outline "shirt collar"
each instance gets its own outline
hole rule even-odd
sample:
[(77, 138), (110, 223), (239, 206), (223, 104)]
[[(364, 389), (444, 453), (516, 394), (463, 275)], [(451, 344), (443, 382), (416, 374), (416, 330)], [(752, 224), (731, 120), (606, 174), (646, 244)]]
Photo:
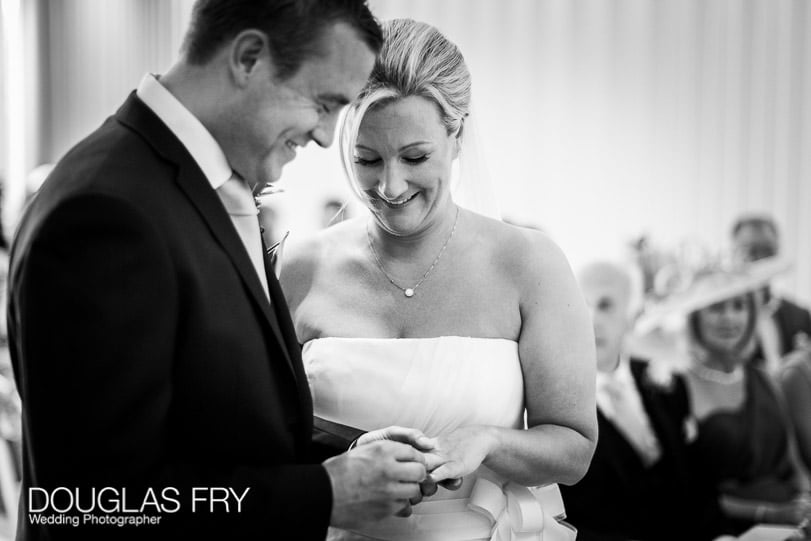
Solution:
[(630, 368), (630, 361), (627, 355), (621, 353), (619, 361), (616, 367), (613, 371), (606, 373), (597, 371), (597, 384), (599, 388), (611, 381), (615, 381), (626, 385), (634, 382), (633, 379)]
[(142, 79), (137, 89), (136, 94), (167, 126), (186, 148), (200, 168), (214, 190), (221, 187), (232, 175), (232, 169), (223, 151), (212, 135), (194, 115), (167, 89), (160, 83), (155, 75), (147, 74)]

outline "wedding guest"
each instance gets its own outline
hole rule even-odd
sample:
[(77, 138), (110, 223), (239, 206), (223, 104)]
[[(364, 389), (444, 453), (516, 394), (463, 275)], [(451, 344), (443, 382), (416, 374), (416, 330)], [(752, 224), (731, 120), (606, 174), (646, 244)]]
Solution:
[(683, 298), (683, 306), (689, 306), (688, 327), (691, 344), (691, 362), (686, 377), (691, 412), (698, 424), (698, 434), (690, 449), (697, 472), (716, 486), (721, 507), (726, 518), (725, 531), (737, 535), (757, 523), (797, 524), (811, 515), (811, 503), (802, 493), (802, 480), (790, 452), (792, 432), (775, 385), (765, 371), (748, 361), (743, 353), (754, 336), (757, 317), (757, 305), (753, 294), (764, 282), (765, 277), (757, 272), (757, 263), (737, 271), (713, 270), (700, 273)]
[(625, 339), (642, 307), (642, 277), (631, 269), (609, 262), (595, 262), (585, 267), (578, 276), (581, 289), (591, 310), (597, 353), (597, 394), (599, 441), (587, 475), (576, 485), (561, 488), (567, 511), (567, 520), (577, 527), (579, 541), (713, 539), (715, 531), (718, 511), (712, 493), (692, 476), (687, 459), (689, 408), (684, 380), (679, 375), (657, 370), (649, 361), (628, 356), (625, 351)]
[[(308, 241), (289, 247), (281, 266), (281, 281), (292, 312), (318, 417), (367, 430), (395, 423), (414, 427), (439, 440), (434, 454), (442, 464), (431, 472), (433, 482), (464, 478), (457, 492), (444, 489), (413, 507), (410, 518), (390, 518), (370, 527), (332, 533), (336, 539), (489, 539), (497, 533), (503, 540), (517, 534), (572, 540), (573, 532), (556, 520), (564, 511), (555, 483), (574, 484), (585, 474), (597, 439), (594, 388), (594, 344), (587, 310), (563, 253), (545, 234), (508, 225), (456, 204), (451, 188), (452, 163), (460, 158), (464, 186), (474, 132), (470, 75), (460, 50), (433, 26), (400, 18), (384, 24), (384, 43), (368, 83), (351, 105), (341, 129), (341, 151), (349, 178), (367, 213), (324, 230)], [(537, 491), (526, 487), (551, 485)]]
[[(279, 179), (283, 167), (310, 141), (329, 147), (340, 110), (357, 95), (368, 77), (381, 42), (381, 30), (363, 0), (200, 0), (195, 4), (180, 59), (162, 76), (146, 75), (115, 115), (71, 150), (56, 166), (26, 210), (11, 253), (8, 323), (12, 360), (23, 403), (24, 472), (18, 540), (109, 539), (324, 539), (328, 525), (355, 527), (399, 511), (421, 494), (419, 483), (425, 480), (425, 456), (409, 444), (383, 440), (396, 436), (418, 445), (419, 432), (397, 428), (366, 436), (373, 441), (319, 463), (311, 457), (312, 403), (292, 323), (276, 277), (266, 269), (253, 195)], [(109, 524), (103, 508), (94, 508), (101, 525), (80, 514), (105, 487), (118, 492), (158, 522)], [(54, 509), (40, 499), (35, 506), (49, 511), (37, 522), (32, 497), (58, 490), (77, 495), (72, 507), (60, 500), (60, 521), (53, 521)], [(166, 491), (176, 501), (156, 510), (155, 500)]]
[(783, 367), (778, 371), (777, 375), (786, 404), (786, 408), (796, 436), (797, 446), (797, 451), (804, 467), (806, 475), (811, 471), (811, 415), (808, 414), (811, 410), (811, 347), (802, 347), (789, 354), (785, 359)]
[[(760, 307), (760, 316), (757, 327), (757, 347), (752, 356), (765, 362), (766, 367), (772, 372), (781, 365), (781, 358), (798, 348), (811, 347), (811, 314), (807, 309), (774, 294), (767, 284), (757, 294)], [(734, 250), (740, 261), (750, 262), (780, 255), (780, 240), (777, 225), (771, 216), (761, 214), (747, 214), (738, 218), (733, 225), (731, 232)]]

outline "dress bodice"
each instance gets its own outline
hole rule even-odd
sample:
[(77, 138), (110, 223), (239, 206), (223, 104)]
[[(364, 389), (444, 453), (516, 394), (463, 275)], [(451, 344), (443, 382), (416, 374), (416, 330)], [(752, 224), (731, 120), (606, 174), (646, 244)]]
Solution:
[[(524, 428), (524, 401), (523, 378), (517, 343), (513, 340), (447, 336), (432, 338), (381, 339), (373, 338), (318, 338), (304, 344), (302, 357), (312, 393), (315, 415), (330, 421), (371, 431), (393, 425), (417, 428), (433, 438), (464, 426), (479, 424), (516, 428)], [(447, 541), (489, 539), (509, 539), (511, 525), (526, 522), (526, 528), (543, 529), (547, 539), (573, 539), (571, 531), (554, 520), (564, 512), (556, 484), (537, 490), (508, 483), (483, 466), (473, 475), (467, 476), (459, 490), (450, 491), (440, 488), (436, 494), (415, 506), (410, 518), (392, 517), (356, 532), (330, 531), (329, 540), (381, 539), (403, 541)], [(518, 520), (517, 515), (534, 518)]]
[(304, 346), (303, 359), (313, 397), (315, 415), (335, 422), (369, 430), (395, 425), (417, 428), (430, 436), (436, 436), (466, 425), (483, 424), (518, 428), (523, 425), (523, 382), (517, 343), (510, 340), (461, 337), (439, 337), (410, 339), (326, 338), (308, 341)]

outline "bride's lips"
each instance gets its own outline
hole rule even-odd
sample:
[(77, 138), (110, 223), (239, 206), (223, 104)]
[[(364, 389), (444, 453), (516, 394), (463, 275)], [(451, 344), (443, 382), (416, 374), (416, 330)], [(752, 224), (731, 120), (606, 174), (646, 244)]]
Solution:
[(404, 198), (402, 197), (395, 200), (391, 200), (384, 198), (377, 194), (372, 194), (373, 199), (383, 204), (388, 208), (397, 210), (403, 208), (416, 198), (416, 197), (421, 192), (416, 192), (411, 195)]

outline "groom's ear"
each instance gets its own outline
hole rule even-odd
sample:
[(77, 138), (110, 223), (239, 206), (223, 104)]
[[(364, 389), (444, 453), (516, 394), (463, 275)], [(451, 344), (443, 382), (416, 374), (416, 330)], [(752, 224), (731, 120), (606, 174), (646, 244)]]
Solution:
[(237, 86), (244, 87), (257, 72), (264, 71), (259, 68), (266, 67), (269, 74), (273, 73), (272, 61), (270, 57), (267, 36), (261, 31), (254, 29), (248, 29), (241, 32), (232, 40), (228, 58), (229, 69)]

